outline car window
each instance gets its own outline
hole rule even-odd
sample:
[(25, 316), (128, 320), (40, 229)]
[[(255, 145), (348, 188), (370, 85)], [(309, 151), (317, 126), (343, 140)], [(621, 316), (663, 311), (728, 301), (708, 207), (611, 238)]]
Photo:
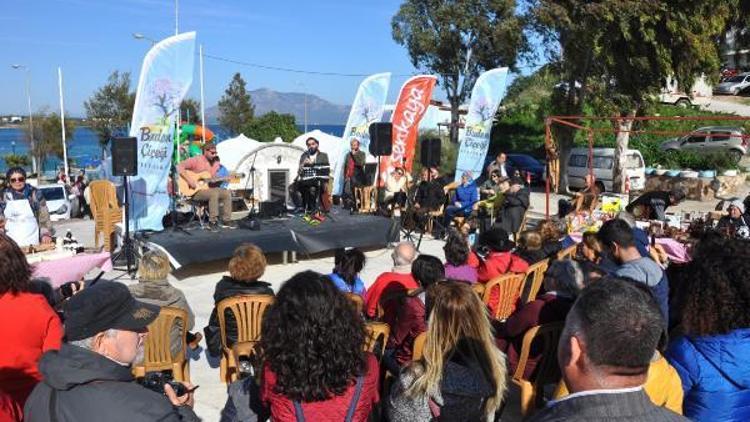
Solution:
[[(593, 168), (600, 169), (611, 169), (613, 165), (613, 157), (593, 156)], [(588, 168), (588, 155), (571, 155), (569, 162), (569, 166), (574, 167), (583, 167)]]
[(65, 190), (61, 187), (55, 187), (53, 188), (44, 188), (40, 189), (45, 199), (48, 201), (60, 200), (65, 199)]
[(643, 167), (643, 162), (641, 156), (637, 154), (628, 154), (626, 157), (625, 167), (628, 168), (638, 168)]
[(711, 136), (709, 137), (709, 141), (712, 142), (724, 142), (729, 140), (731, 136), (731, 132), (727, 132), (723, 131), (721, 132), (711, 132)]
[(704, 142), (706, 138), (705, 134), (700, 134), (702, 135), (696, 135), (688, 136), (686, 140), (687, 143), (699, 143)]
[(730, 78), (729, 78), (725, 81), (728, 82), (735, 83), (739, 83), (744, 82), (746, 77), (742, 76), (735, 76)]

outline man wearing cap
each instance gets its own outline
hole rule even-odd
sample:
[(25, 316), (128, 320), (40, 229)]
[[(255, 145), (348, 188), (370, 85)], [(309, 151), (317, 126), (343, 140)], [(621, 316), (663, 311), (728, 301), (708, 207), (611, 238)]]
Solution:
[(503, 202), (498, 212), (498, 216), (495, 222), (496, 226), (501, 228), (511, 234), (517, 233), (520, 229), (523, 222), (524, 215), (529, 207), (530, 201), (530, 195), (529, 191), (525, 186), (524, 181), (518, 177), (513, 177), (510, 182), (510, 187), (503, 198)]
[[(142, 360), (147, 327), (159, 315), (159, 307), (137, 301), (123, 284), (116, 282), (102, 282), (73, 296), (65, 306), (65, 342), (59, 350), (45, 353), (38, 363), (43, 380), (35, 387), (24, 408), (24, 420), (28, 422), (55, 421), (120, 421), (124, 422), (153, 421), (200, 421), (192, 410), (193, 392), (177, 397), (171, 386), (165, 385), (165, 397), (136, 383), (130, 370), (132, 363)], [(189, 391), (193, 386), (184, 382)]]
[(666, 221), (666, 211), (668, 207), (679, 204), (686, 196), (684, 190), (679, 188), (675, 188), (670, 191), (656, 191), (648, 192), (640, 196), (626, 207), (626, 211), (632, 214), (638, 219)]
[(750, 237), (750, 221), (745, 214), (744, 204), (739, 201), (733, 201), (728, 208), (728, 215), (724, 216), (720, 218), (716, 229), (721, 233), (726, 234), (730, 237), (746, 238)]
[[(218, 220), (221, 207), (222, 221), (223, 225), (230, 228), (236, 228), (237, 224), (231, 221), (232, 205), (231, 192), (227, 189), (220, 188), (221, 181), (214, 183), (209, 183), (208, 189), (198, 190), (191, 198), (198, 201), (207, 201), (209, 210), (209, 230), (218, 232), (219, 226)], [(203, 154), (183, 161), (176, 167), (180, 177), (186, 181), (191, 189), (197, 189), (199, 181), (195, 177), (195, 173), (208, 173), (211, 178), (216, 178), (221, 166), (217, 152), (216, 145), (212, 143), (206, 143), (203, 147)]]

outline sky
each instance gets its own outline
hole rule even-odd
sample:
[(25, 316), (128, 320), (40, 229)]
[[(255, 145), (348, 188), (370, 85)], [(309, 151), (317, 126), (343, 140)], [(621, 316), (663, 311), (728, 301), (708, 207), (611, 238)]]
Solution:
[[(25, 87), (26, 71), (11, 68), (12, 63), (27, 66), (30, 79), (32, 109), (45, 108), (59, 113), (57, 68), (62, 67), (66, 116), (84, 116), (83, 102), (104, 83), (113, 70), (131, 71), (133, 88), (136, 84), (143, 57), (151, 46), (149, 40), (136, 40), (132, 34), (139, 33), (157, 40), (173, 35), (175, 30), (175, 0), (3, 0), (0, 12), (0, 93), (0, 114), (27, 114)], [(202, 44), (206, 55), (222, 57), (233, 61), (304, 70), (353, 74), (370, 74), (387, 71), (393, 72), (388, 102), (394, 102), (399, 88), (408, 77), (419, 72), (412, 65), (405, 49), (392, 40), (391, 20), (402, 0), (179, 0), (179, 32), (197, 31), (197, 44)], [(261, 69), (206, 57), (204, 64), (206, 106), (215, 105), (235, 72), (241, 72), (249, 90), (264, 88), (285, 92), (307, 92), (338, 104), (350, 104), (363, 77), (322, 76)], [(196, 60), (194, 83), (187, 96), (199, 99), (198, 64)], [(444, 94), (437, 92), (435, 98), (444, 100)]]

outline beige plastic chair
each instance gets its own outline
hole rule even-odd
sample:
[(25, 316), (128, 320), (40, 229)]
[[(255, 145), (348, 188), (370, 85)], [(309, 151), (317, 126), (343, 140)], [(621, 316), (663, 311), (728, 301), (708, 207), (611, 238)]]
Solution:
[(421, 332), (414, 340), (412, 351), (413, 352), (412, 357), (412, 361), (416, 361), (421, 359), (423, 355), (424, 347), (427, 337), (427, 332)]
[[(190, 382), (189, 362), (186, 358), (186, 351), (187, 347), (186, 340), (188, 317), (187, 312), (183, 309), (172, 307), (162, 307), (158, 317), (148, 327), (148, 333), (144, 347), (144, 361), (140, 364), (134, 366), (132, 371), (135, 377), (144, 377), (147, 372), (168, 370), (172, 372), (174, 380), (179, 381)], [(171, 350), (171, 335), (172, 329), (179, 320), (181, 325), (180, 340), (180, 350), (174, 357)]]
[(526, 272), (526, 282), (529, 286), (528, 292), (523, 301), (523, 303), (527, 303), (533, 301), (536, 297), (542, 285), (545, 273), (549, 265), (549, 259), (544, 260), (530, 266)]
[(573, 259), (574, 256), (578, 245), (574, 243), (574, 245), (568, 247), (564, 249), (557, 253), (557, 257), (556, 255), (557, 260), (563, 260), (568, 258)]
[[(557, 385), (561, 378), (557, 357), (557, 350), (558, 342), (564, 326), (563, 322), (558, 322), (533, 327), (524, 334), (518, 364), (515, 372), (512, 377), (512, 382), (520, 388), (521, 404), (521, 413), (524, 418), (529, 417), (534, 411), (544, 407), (544, 388), (548, 385)], [(532, 344), (538, 345), (539, 349), (544, 351), (537, 364), (533, 381), (523, 378)]]
[(496, 306), (494, 312), (491, 316), (492, 318), (500, 321), (504, 321), (510, 316), (514, 309), (514, 305), (521, 296), (523, 291), (526, 280), (526, 274), (519, 274), (512, 273), (499, 276), (486, 283), (482, 298), (484, 303), (492, 309), (492, 295), (495, 290), (499, 292)]
[(220, 365), (220, 378), (222, 382), (230, 383), (236, 380), (238, 375), (237, 364), (234, 357), (236, 352), (228, 344), (226, 333), (226, 319), (225, 312), (230, 309), (236, 322), (237, 330), (237, 338), (235, 343), (247, 343), (251, 350), (260, 339), (261, 333), (261, 326), (263, 315), (268, 306), (274, 302), (274, 295), (244, 295), (224, 299), (217, 304), (217, 314), (219, 321), (222, 355)]
[(345, 293), (346, 297), (352, 302), (356, 309), (358, 314), (362, 314), (364, 306), (364, 302), (363, 297), (355, 293)]
[[(390, 332), (390, 328), (388, 324), (383, 322), (367, 322), (365, 325), (367, 335), (364, 346), (365, 350), (376, 354), (379, 360), (381, 359), (384, 353)], [(379, 344), (380, 348), (376, 351), (375, 349)]]
[(486, 287), (484, 284), (480, 283), (473, 283), (471, 287), (474, 292), (481, 298), (483, 298)]
[(102, 180), (92, 181), (89, 187), (90, 209), (95, 222), (94, 235), (95, 247), (99, 248), (99, 236), (103, 234), (105, 250), (111, 252), (113, 249), (113, 237), (117, 223), (122, 221), (122, 210), (118, 202), (114, 185), (110, 181)]

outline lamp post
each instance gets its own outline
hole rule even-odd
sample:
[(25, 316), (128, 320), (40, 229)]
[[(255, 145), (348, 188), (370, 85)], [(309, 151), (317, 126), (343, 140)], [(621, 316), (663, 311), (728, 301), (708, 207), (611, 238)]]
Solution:
[(141, 33), (135, 32), (136, 33), (132, 33), (133, 38), (139, 40), (145, 40), (150, 41), (152, 46), (156, 44), (157, 42), (156, 40), (145, 35)]
[(308, 129), (308, 117), (307, 98), (306, 87), (303, 82), (297, 81), (297, 83), (296, 84), (302, 88), (304, 92), (304, 132), (307, 133)]
[(30, 70), (28, 66), (19, 64), (13, 64), (11, 67), (14, 69), (19, 70), (24, 69), (26, 76), (25, 88), (26, 92), (28, 109), (29, 121), (29, 143), (31, 152), (32, 164), (32, 173), (37, 173), (37, 163), (35, 153), (35, 144), (33, 128), (33, 121), (31, 101), (30, 92)]

